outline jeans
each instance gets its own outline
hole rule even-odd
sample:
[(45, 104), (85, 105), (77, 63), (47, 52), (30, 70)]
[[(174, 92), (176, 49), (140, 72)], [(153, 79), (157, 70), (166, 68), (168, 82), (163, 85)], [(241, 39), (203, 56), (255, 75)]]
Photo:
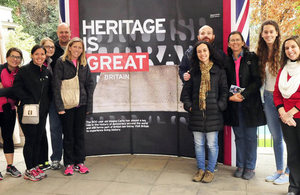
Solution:
[(208, 155), (208, 161), (207, 170), (208, 170), (213, 173), (217, 161), (219, 148), (218, 145), (218, 131), (210, 132), (209, 133), (197, 132), (193, 131), (194, 138), (195, 150), (197, 163), (198, 169), (206, 170), (205, 167), (205, 144), (207, 141)]
[[(284, 155), (283, 135), (278, 112), (274, 104), (273, 97), (273, 93), (265, 90), (264, 93), (264, 107), (265, 115), (267, 120), (267, 124), (273, 138), (273, 142), (274, 142), (273, 146), (275, 157), (276, 166), (277, 170), (283, 170), (284, 166), (283, 153)], [(289, 175), (289, 171), (288, 166), (285, 171)]]
[(52, 150), (51, 161), (60, 161), (62, 158), (63, 143), (62, 134), (62, 128), (61, 121), (57, 112), (56, 109), (54, 101), (53, 101), (50, 103), (49, 114), (50, 132), (51, 136)]
[(241, 107), (241, 105), (239, 105), (239, 126), (234, 126), (232, 127), (235, 135), (236, 153), (236, 163), (237, 167), (242, 168), (244, 168), (254, 170), (256, 166), (257, 152), (257, 127), (246, 127), (245, 121), (244, 120), (244, 116)]

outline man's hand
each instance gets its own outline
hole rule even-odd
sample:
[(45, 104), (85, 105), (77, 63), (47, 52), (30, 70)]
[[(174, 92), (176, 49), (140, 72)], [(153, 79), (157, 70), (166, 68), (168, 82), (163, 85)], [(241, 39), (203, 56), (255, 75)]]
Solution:
[(183, 74), (184, 81), (188, 81), (190, 78), (190, 76), (189, 71)]

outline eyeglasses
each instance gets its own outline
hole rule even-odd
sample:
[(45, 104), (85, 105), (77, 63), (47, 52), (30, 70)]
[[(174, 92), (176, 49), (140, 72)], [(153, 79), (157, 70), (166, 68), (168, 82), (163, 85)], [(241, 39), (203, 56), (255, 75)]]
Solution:
[(49, 49), (55, 49), (55, 46), (44, 46), (44, 48)]
[(233, 39), (231, 40), (228, 41), (232, 43), (237, 42), (241, 42), (243, 40), (239, 39)]
[(17, 56), (11, 55), (10, 57), (16, 60), (21, 60), (23, 58), (21, 56)]

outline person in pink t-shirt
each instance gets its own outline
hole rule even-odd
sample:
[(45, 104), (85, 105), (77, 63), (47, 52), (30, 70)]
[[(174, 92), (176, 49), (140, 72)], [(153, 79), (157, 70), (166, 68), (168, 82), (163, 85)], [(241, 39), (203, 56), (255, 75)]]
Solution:
[[(7, 163), (6, 173), (14, 177), (20, 177), (21, 173), (13, 166), (14, 150), (13, 135), (16, 119), (15, 100), (11, 99), (7, 97), (0, 97), (0, 124), (3, 141), (3, 149)], [(0, 88), (8, 88), (12, 87), (14, 80), (15, 76), (19, 70), (19, 66), (23, 59), (22, 51), (19, 49), (14, 47), (7, 50), (6, 58), (7, 62), (0, 66)], [(0, 180), (4, 179), (3, 178), (0, 172)]]
[(256, 54), (249, 51), (241, 33), (237, 31), (230, 32), (228, 39), (228, 57), (225, 62), (225, 68), (230, 89), (237, 88), (238, 93), (230, 92), (227, 110), (225, 112), (225, 124), (233, 127), (235, 137), (236, 151), (236, 162), (237, 168), (234, 174), (235, 177), (242, 178), (247, 180), (252, 179), (255, 174), (256, 161), (257, 155), (257, 127), (261, 125), (265, 125), (266, 121), (263, 109), (260, 92), (260, 88), (262, 84), (259, 72), (258, 62), (258, 58)]

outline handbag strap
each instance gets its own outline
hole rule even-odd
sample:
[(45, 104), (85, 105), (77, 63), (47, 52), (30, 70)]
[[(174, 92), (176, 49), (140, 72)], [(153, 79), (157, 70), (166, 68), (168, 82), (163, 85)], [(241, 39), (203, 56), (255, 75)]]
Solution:
[(76, 60), (76, 76), (78, 76), (79, 68), (79, 64)]

